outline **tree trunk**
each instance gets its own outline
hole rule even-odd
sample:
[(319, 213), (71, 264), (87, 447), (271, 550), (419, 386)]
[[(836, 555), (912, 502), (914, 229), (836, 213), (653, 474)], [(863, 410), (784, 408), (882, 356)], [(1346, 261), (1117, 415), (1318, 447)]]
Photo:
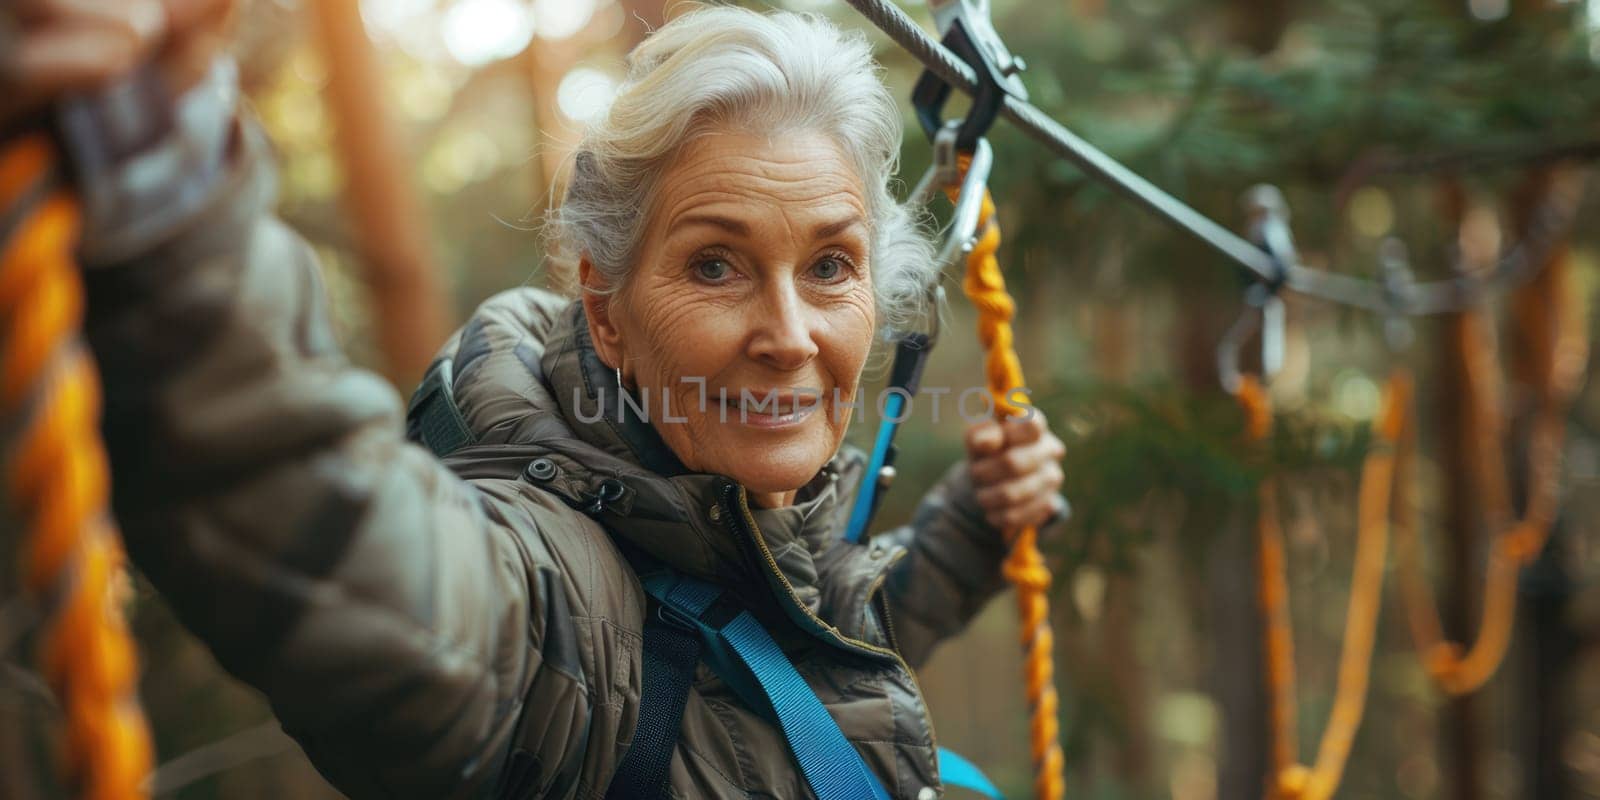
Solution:
[(1229, 21), (1231, 38), (1259, 54), (1268, 53), (1275, 49), (1293, 17), (1292, 0), (1233, 0), (1229, 5)]
[(1258, 600), (1256, 539), (1246, 513), (1232, 514), (1217, 531), (1206, 565), (1214, 648), (1213, 663), (1216, 696), (1222, 708), (1222, 748), (1217, 787), (1218, 798), (1262, 798), (1270, 768), (1269, 712), (1264, 681), (1264, 623)]
[(403, 389), (416, 385), (448, 331), (451, 310), (426, 231), (426, 218), (409, 179), (411, 159), (407, 157), (386, 109), (380, 65), (362, 24), (356, 0), (321, 0), (310, 4), (328, 73), (328, 103), (336, 128), (336, 146), (344, 178), (343, 197), (355, 227), (376, 324), (376, 335), (388, 377)]
[[(1520, 681), (1512, 688), (1521, 717), (1524, 769), (1528, 797), (1560, 799), (1570, 796), (1561, 752), (1565, 733), (1571, 729), (1571, 670), (1579, 638), (1568, 622), (1568, 602), (1576, 593), (1561, 544), (1561, 515), (1557, 508), (1543, 552), (1518, 583), (1520, 640), (1525, 651)], [(1565, 385), (1569, 380), (1563, 373), (1572, 367), (1558, 362), (1587, 349), (1568, 347), (1571, 337), (1587, 337), (1587, 325), (1572, 292), (1570, 251), (1565, 240), (1548, 249), (1538, 275), (1512, 295), (1512, 348), (1518, 400), (1515, 410), (1519, 424), (1510, 462), (1516, 466), (1512, 479), (1519, 506), (1525, 509), (1534, 490), (1532, 460), (1541, 456), (1528, 450), (1536, 435), (1531, 431), (1542, 405), (1554, 403), (1563, 415), (1568, 412), (1565, 396), (1579, 387)], [(1563, 176), (1554, 168), (1535, 169), (1511, 198), (1512, 225), (1518, 242), (1534, 239), (1538, 212), (1561, 193)], [(1552, 479), (1560, 482), (1560, 469)]]
[[(1439, 424), (1445, 500), (1442, 623), (1445, 635), (1453, 641), (1470, 643), (1477, 617), (1474, 601), (1483, 586), (1478, 566), (1485, 508), (1476, 490), (1473, 472), (1482, 457), (1478, 423), (1472, 412), (1471, 385), (1466, 372), (1470, 352), (1464, 352), (1462, 328), (1469, 324), (1464, 314), (1447, 315), (1441, 328), (1440, 362), (1435, 403)], [(1441, 762), (1448, 789), (1443, 795), (1461, 800), (1478, 800), (1483, 797), (1481, 767), (1485, 760), (1479, 702), (1474, 694), (1449, 699), (1440, 722)], [(1467, 198), (1459, 185), (1449, 180), (1443, 187), (1444, 216), (1453, 229), (1458, 229), (1466, 215)]]
[[(1135, 646), (1139, 616), (1137, 606), (1140, 585), (1138, 574), (1112, 569), (1106, 590), (1104, 615), (1099, 622), (1100, 645), (1100, 666), (1116, 696), (1115, 707), (1121, 718), (1123, 735), (1114, 750), (1113, 767), (1123, 786), (1142, 793), (1150, 781), (1150, 742), (1147, 680)], [(1094, 366), (1098, 379), (1107, 384), (1126, 384), (1130, 377), (1132, 358), (1131, 338), (1136, 317), (1131, 307), (1123, 301), (1115, 285), (1101, 287), (1107, 300), (1092, 307), (1091, 318)], [(1107, 257), (1121, 259), (1121, 253)]]
[(564, 127), (557, 100), (557, 92), (562, 74), (551, 53), (546, 52), (542, 42), (536, 39), (523, 54), (528, 93), (532, 101), (534, 126), (537, 133), (535, 144), (538, 168), (535, 178), (537, 182), (535, 196), (540, 211), (557, 204), (561, 195), (560, 170), (567, 149), (559, 143)]
[[(1215, 526), (1215, 530), (1191, 531), (1192, 535), (1208, 537), (1211, 543), (1205, 563), (1208, 619), (1212, 634), (1212, 687), (1222, 712), (1221, 748), (1216, 797), (1223, 798), (1262, 798), (1270, 766), (1269, 755), (1270, 744), (1267, 696), (1264, 681), (1264, 619), (1258, 601), (1257, 546), (1249, 508), (1240, 507), (1220, 519), (1194, 519), (1189, 525)], [(1213, 346), (1220, 339), (1227, 321), (1218, 317), (1216, 304), (1181, 302), (1174, 349), (1178, 356), (1177, 370), (1193, 397), (1217, 392), (1218, 382)]]
[[(585, 29), (567, 38), (556, 40), (535, 38), (519, 57), (534, 110), (534, 125), (538, 132), (537, 149), (539, 166), (535, 196), (540, 206), (535, 213), (558, 202), (565, 178), (563, 166), (581, 131), (579, 126), (561, 112), (558, 101), (559, 84), (572, 67), (592, 49), (606, 44), (593, 32), (601, 16), (596, 14)], [(653, 30), (661, 26), (665, 17), (663, 0), (623, 0), (618, 4), (623, 18), (621, 31), (613, 41), (628, 53)]]
[[(1467, 390), (1458, 357), (1452, 357), (1441, 367), (1438, 417), (1443, 427), (1441, 448), (1446, 484), (1444, 587), (1441, 620), (1446, 636), (1455, 641), (1469, 641), (1477, 618), (1474, 600), (1483, 585), (1478, 569), (1481, 536), (1482, 508), (1471, 488), (1471, 473), (1477, 448), (1470, 444), (1474, 429), (1459, 400)], [(1469, 694), (1449, 699), (1441, 721), (1441, 738), (1447, 754), (1443, 760), (1455, 800), (1478, 800), (1483, 796), (1481, 769), (1484, 746), (1477, 695)], [(1455, 349), (1459, 319), (1446, 322), (1446, 348)]]
[(1525, 572), (1519, 587), (1517, 651), (1521, 653), (1517, 682), (1512, 690), (1520, 699), (1517, 705), (1523, 710), (1519, 736), (1525, 786), (1524, 797), (1558, 800), (1574, 796), (1568, 782), (1562, 751), (1567, 732), (1573, 729), (1572, 686), (1574, 660), (1579, 650), (1578, 636), (1568, 621), (1570, 602), (1577, 593), (1563, 551), (1563, 525), (1559, 518), (1539, 559)]

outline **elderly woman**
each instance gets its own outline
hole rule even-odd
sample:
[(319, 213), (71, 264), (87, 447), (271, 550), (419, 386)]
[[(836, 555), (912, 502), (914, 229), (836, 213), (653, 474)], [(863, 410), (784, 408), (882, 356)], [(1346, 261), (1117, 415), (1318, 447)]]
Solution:
[[(862, 40), (814, 17), (697, 6), (655, 32), (633, 52), (618, 97), (578, 145), (565, 195), (549, 221), (552, 266), (576, 279), (577, 300), (522, 287), (489, 299), (448, 343), (410, 406), (406, 440), (398, 397), (380, 378), (346, 363), (329, 332), (312, 251), (270, 214), (270, 168), (257, 130), (227, 102), (226, 73), (216, 70), (183, 98), (173, 138), (211, 161), (139, 196), (169, 200), (160, 214), (97, 221), (88, 234), (89, 334), (105, 375), (116, 510), (135, 560), (230, 672), (263, 691), (286, 728), (335, 787), (359, 797), (807, 797), (817, 793), (774, 715), (703, 659), (666, 730), (655, 729), (669, 632), (641, 574), (682, 576), (719, 589), (721, 605), (757, 619), (889, 796), (921, 799), (941, 793), (933, 728), (913, 670), (997, 591), (1006, 529), (1045, 522), (1055, 511), (1062, 447), (1040, 419), (973, 425), (964, 459), (929, 493), (911, 523), (857, 546), (840, 538), (864, 460), (841, 445), (857, 390), (879, 329), (910, 312), (931, 276), (930, 247), (889, 189), (901, 135), (897, 112)], [(665, 741), (664, 782), (628, 759)], [(128, 192), (111, 168), (99, 188)], [(174, 15), (168, 37), (189, 36)]]

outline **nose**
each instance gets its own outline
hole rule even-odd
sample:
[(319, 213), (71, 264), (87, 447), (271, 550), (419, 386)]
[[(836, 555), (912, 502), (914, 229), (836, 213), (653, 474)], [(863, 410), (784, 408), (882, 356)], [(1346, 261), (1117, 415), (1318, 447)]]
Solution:
[(752, 358), (782, 371), (793, 371), (803, 366), (818, 354), (816, 337), (819, 320), (815, 310), (801, 298), (791, 281), (774, 281), (763, 294), (763, 299), (751, 308), (753, 334), (749, 341), (748, 355)]

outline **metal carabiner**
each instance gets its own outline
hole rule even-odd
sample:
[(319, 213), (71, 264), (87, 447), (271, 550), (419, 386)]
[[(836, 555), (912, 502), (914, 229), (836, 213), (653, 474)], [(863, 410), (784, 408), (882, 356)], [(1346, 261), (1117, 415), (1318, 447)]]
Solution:
[(1246, 302), (1251, 307), (1232, 324), (1219, 342), (1216, 353), (1218, 374), (1224, 389), (1232, 394), (1237, 392), (1242, 382), (1239, 353), (1248, 339), (1259, 330), (1262, 338), (1261, 355), (1262, 383), (1269, 383), (1282, 369), (1285, 348), (1286, 312), (1282, 298), (1265, 284), (1253, 284), (1246, 293)]
[(1247, 237), (1269, 257), (1273, 274), (1267, 281), (1274, 292), (1288, 282), (1290, 270), (1298, 263), (1297, 250), (1289, 223), (1291, 215), (1284, 195), (1278, 187), (1263, 183), (1251, 187), (1245, 194), (1243, 204), (1247, 219)]
[[(974, 68), (977, 80), (970, 111), (958, 127), (958, 143), (964, 150), (974, 148), (978, 139), (986, 135), (1008, 95), (1026, 101), (1028, 94), (1018, 75), (1027, 67), (1022, 59), (1011, 54), (992, 25), (988, 0), (928, 0), (942, 44)], [(942, 110), (951, 90), (951, 86), (929, 70), (924, 70), (913, 89), (913, 102), (919, 122), (930, 139), (943, 127)]]
[(1406, 315), (1397, 311), (1411, 302), (1414, 282), (1410, 268), (1407, 248), (1399, 238), (1391, 236), (1384, 239), (1378, 248), (1379, 275), (1386, 305), (1388, 309), (1383, 318), (1384, 342), (1391, 352), (1403, 351), (1413, 343), (1415, 336), (1413, 326)]
[(928, 6), (934, 18), (936, 29), (944, 36), (958, 21), (968, 25), (975, 40), (982, 44), (990, 57), (1002, 67), (1014, 60), (992, 25), (990, 0), (928, 0)]
[(1249, 239), (1266, 253), (1274, 267), (1274, 275), (1271, 281), (1254, 283), (1246, 290), (1245, 301), (1249, 308), (1225, 333), (1217, 348), (1217, 371), (1224, 389), (1231, 393), (1237, 393), (1242, 380), (1239, 353), (1249, 338), (1259, 330), (1261, 334), (1261, 375), (1263, 383), (1269, 383), (1282, 369), (1285, 348), (1286, 310), (1279, 291), (1287, 281), (1289, 269), (1298, 259), (1289, 223), (1289, 210), (1281, 190), (1269, 184), (1261, 184), (1248, 189), (1244, 199)]
[(980, 138), (971, 154), (971, 159), (964, 175), (960, 171), (957, 141), (960, 120), (951, 120), (934, 137), (933, 162), (912, 191), (913, 203), (926, 204), (942, 189), (959, 183), (960, 188), (955, 201), (953, 213), (936, 258), (937, 269), (940, 274), (972, 250), (979, 234), (978, 225), (988, 178), (993, 164), (993, 153), (986, 139)]

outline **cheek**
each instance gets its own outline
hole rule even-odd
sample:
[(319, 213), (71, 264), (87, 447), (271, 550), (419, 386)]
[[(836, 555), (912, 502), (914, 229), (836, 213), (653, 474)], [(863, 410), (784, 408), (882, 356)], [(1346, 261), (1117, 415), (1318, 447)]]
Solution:
[(681, 377), (710, 377), (737, 352), (740, 336), (735, 316), (708, 303), (704, 294), (681, 282), (660, 282), (653, 285), (640, 285), (625, 334), (625, 348), (640, 370), (635, 379), (648, 384), (666, 385), (677, 383)]
[(837, 386), (853, 391), (870, 352), (875, 332), (875, 302), (870, 286), (863, 286), (826, 312), (826, 322), (822, 352), (829, 373)]

